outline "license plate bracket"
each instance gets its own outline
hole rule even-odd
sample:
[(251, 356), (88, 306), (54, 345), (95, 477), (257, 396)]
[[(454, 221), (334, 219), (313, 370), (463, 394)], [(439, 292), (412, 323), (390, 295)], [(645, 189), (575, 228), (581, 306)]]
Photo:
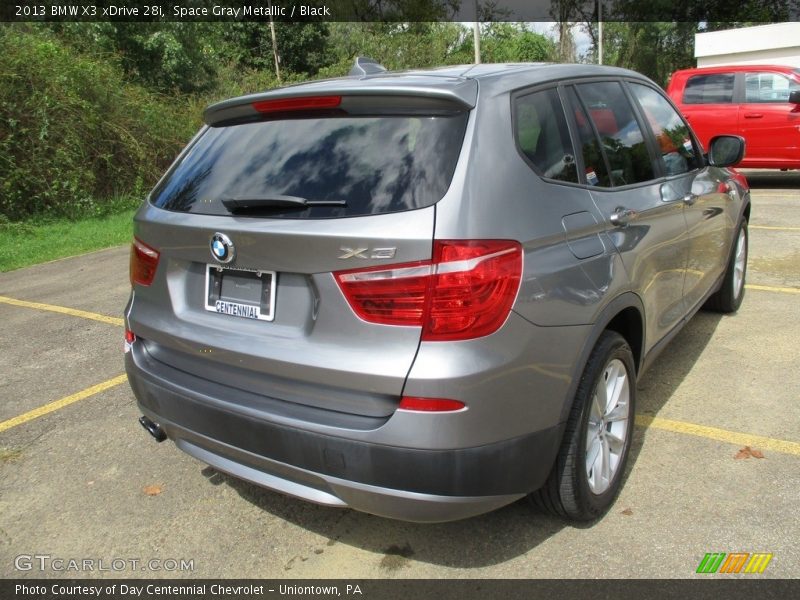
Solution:
[(206, 269), (205, 296), (204, 305), (206, 310), (220, 314), (265, 321), (273, 321), (277, 278), (275, 272), (236, 268), (207, 264)]

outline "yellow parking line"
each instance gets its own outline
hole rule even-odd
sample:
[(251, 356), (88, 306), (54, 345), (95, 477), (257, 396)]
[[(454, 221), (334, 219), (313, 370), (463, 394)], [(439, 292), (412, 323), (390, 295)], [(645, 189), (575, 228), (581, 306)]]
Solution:
[(84, 399), (121, 384), (127, 381), (127, 375), (124, 374), (85, 389), (81, 391), (50, 403), (8, 420), (0, 422), (0, 432), (4, 431), (60, 409), (64, 407)]
[(800, 443), (726, 430), (687, 422), (677, 421), (645, 415), (637, 415), (635, 420), (636, 424), (642, 427), (658, 429), (717, 440), (741, 446), (750, 446), (758, 449), (800, 456)]
[(35, 302), (20, 300), (4, 296), (0, 296), (0, 303), (34, 309), (59, 313), (106, 323), (119, 326), (123, 326), (124, 322), (122, 318), (108, 316), (86, 311), (59, 306)]
[(783, 287), (767, 286), (751, 284), (746, 284), (745, 288), (750, 289), (764, 291), (793, 294), (800, 294), (800, 288), (788, 287)]
[(800, 227), (792, 227), (770, 226), (748, 225), (748, 229), (772, 230), (779, 231), (800, 231)]

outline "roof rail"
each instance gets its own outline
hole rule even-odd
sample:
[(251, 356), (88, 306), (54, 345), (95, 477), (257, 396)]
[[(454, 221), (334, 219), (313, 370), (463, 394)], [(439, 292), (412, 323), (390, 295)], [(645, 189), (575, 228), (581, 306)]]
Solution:
[(354, 64), (349, 73), (350, 76), (361, 76), (386, 72), (386, 68), (373, 59), (366, 57), (356, 57)]

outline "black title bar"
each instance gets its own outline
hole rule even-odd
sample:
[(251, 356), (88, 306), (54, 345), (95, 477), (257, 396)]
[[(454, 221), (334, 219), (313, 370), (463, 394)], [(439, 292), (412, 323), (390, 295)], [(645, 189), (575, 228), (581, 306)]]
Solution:
[(4, 0), (0, 13), (0, 21), (17, 22), (117, 21), (125, 22), (267, 21), (271, 19), (280, 22), (325, 21), (391, 22), (472, 21), (602, 21), (721, 22), (775, 22), (800, 20), (800, 0), (584, 0), (432, 0), (171, 0), (121, 1), (91, 0)]

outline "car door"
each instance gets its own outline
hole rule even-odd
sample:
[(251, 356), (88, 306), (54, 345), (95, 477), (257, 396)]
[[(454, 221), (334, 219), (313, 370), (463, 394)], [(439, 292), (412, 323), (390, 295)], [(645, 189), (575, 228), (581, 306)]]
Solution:
[(686, 123), (666, 97), (653, 87), (630, 80), (627, 84), (656, 143), (659, 164), (664, 176), (662, 194), (664, 202), (679, 202), (683, 204), (689, 243), (689, 256), (683, 288), (686, 312), (690, 311), (703, 300), (725, 268), (731, 235), (730, 229), (733, 225), (727, 183), (715, 177), (705, 163)]
[(800, 89), (799, 82), (782, 73), (759, 70), (741, 74), (744, 79), (744, 97), (738, 111), (738, 132), (747, 140), (746, 157), (748, 164), (759, 167), (759, 162), (777, 164), (800, 159), (800, 112), (797, 105), (788, 102), (790, 92)]
[(683, 113), (697, 135), (703, 147), (707, 149), (711, 138), (722, 133), (735, 133), (738, 129), (738, 108), (734, 101), (735, 74), (731, 72), (716, 72), (689, 75), (679, 104)]
[(565, 87), (564, 92), (578, 139), (576, 145), (581, 148), (581, 166), (594, 201), (606, 224), (606, 231), (620, 255), (634, 291), (642, 298), (646, 315), (645, 352), (669, 332), (684, 315), (683, 287), (688, 255), (688, 242), (683, 202), (680, 196), (664, 198), (662, 184), (653, 155), (652, 145), (620, 81), (594, 81)]

